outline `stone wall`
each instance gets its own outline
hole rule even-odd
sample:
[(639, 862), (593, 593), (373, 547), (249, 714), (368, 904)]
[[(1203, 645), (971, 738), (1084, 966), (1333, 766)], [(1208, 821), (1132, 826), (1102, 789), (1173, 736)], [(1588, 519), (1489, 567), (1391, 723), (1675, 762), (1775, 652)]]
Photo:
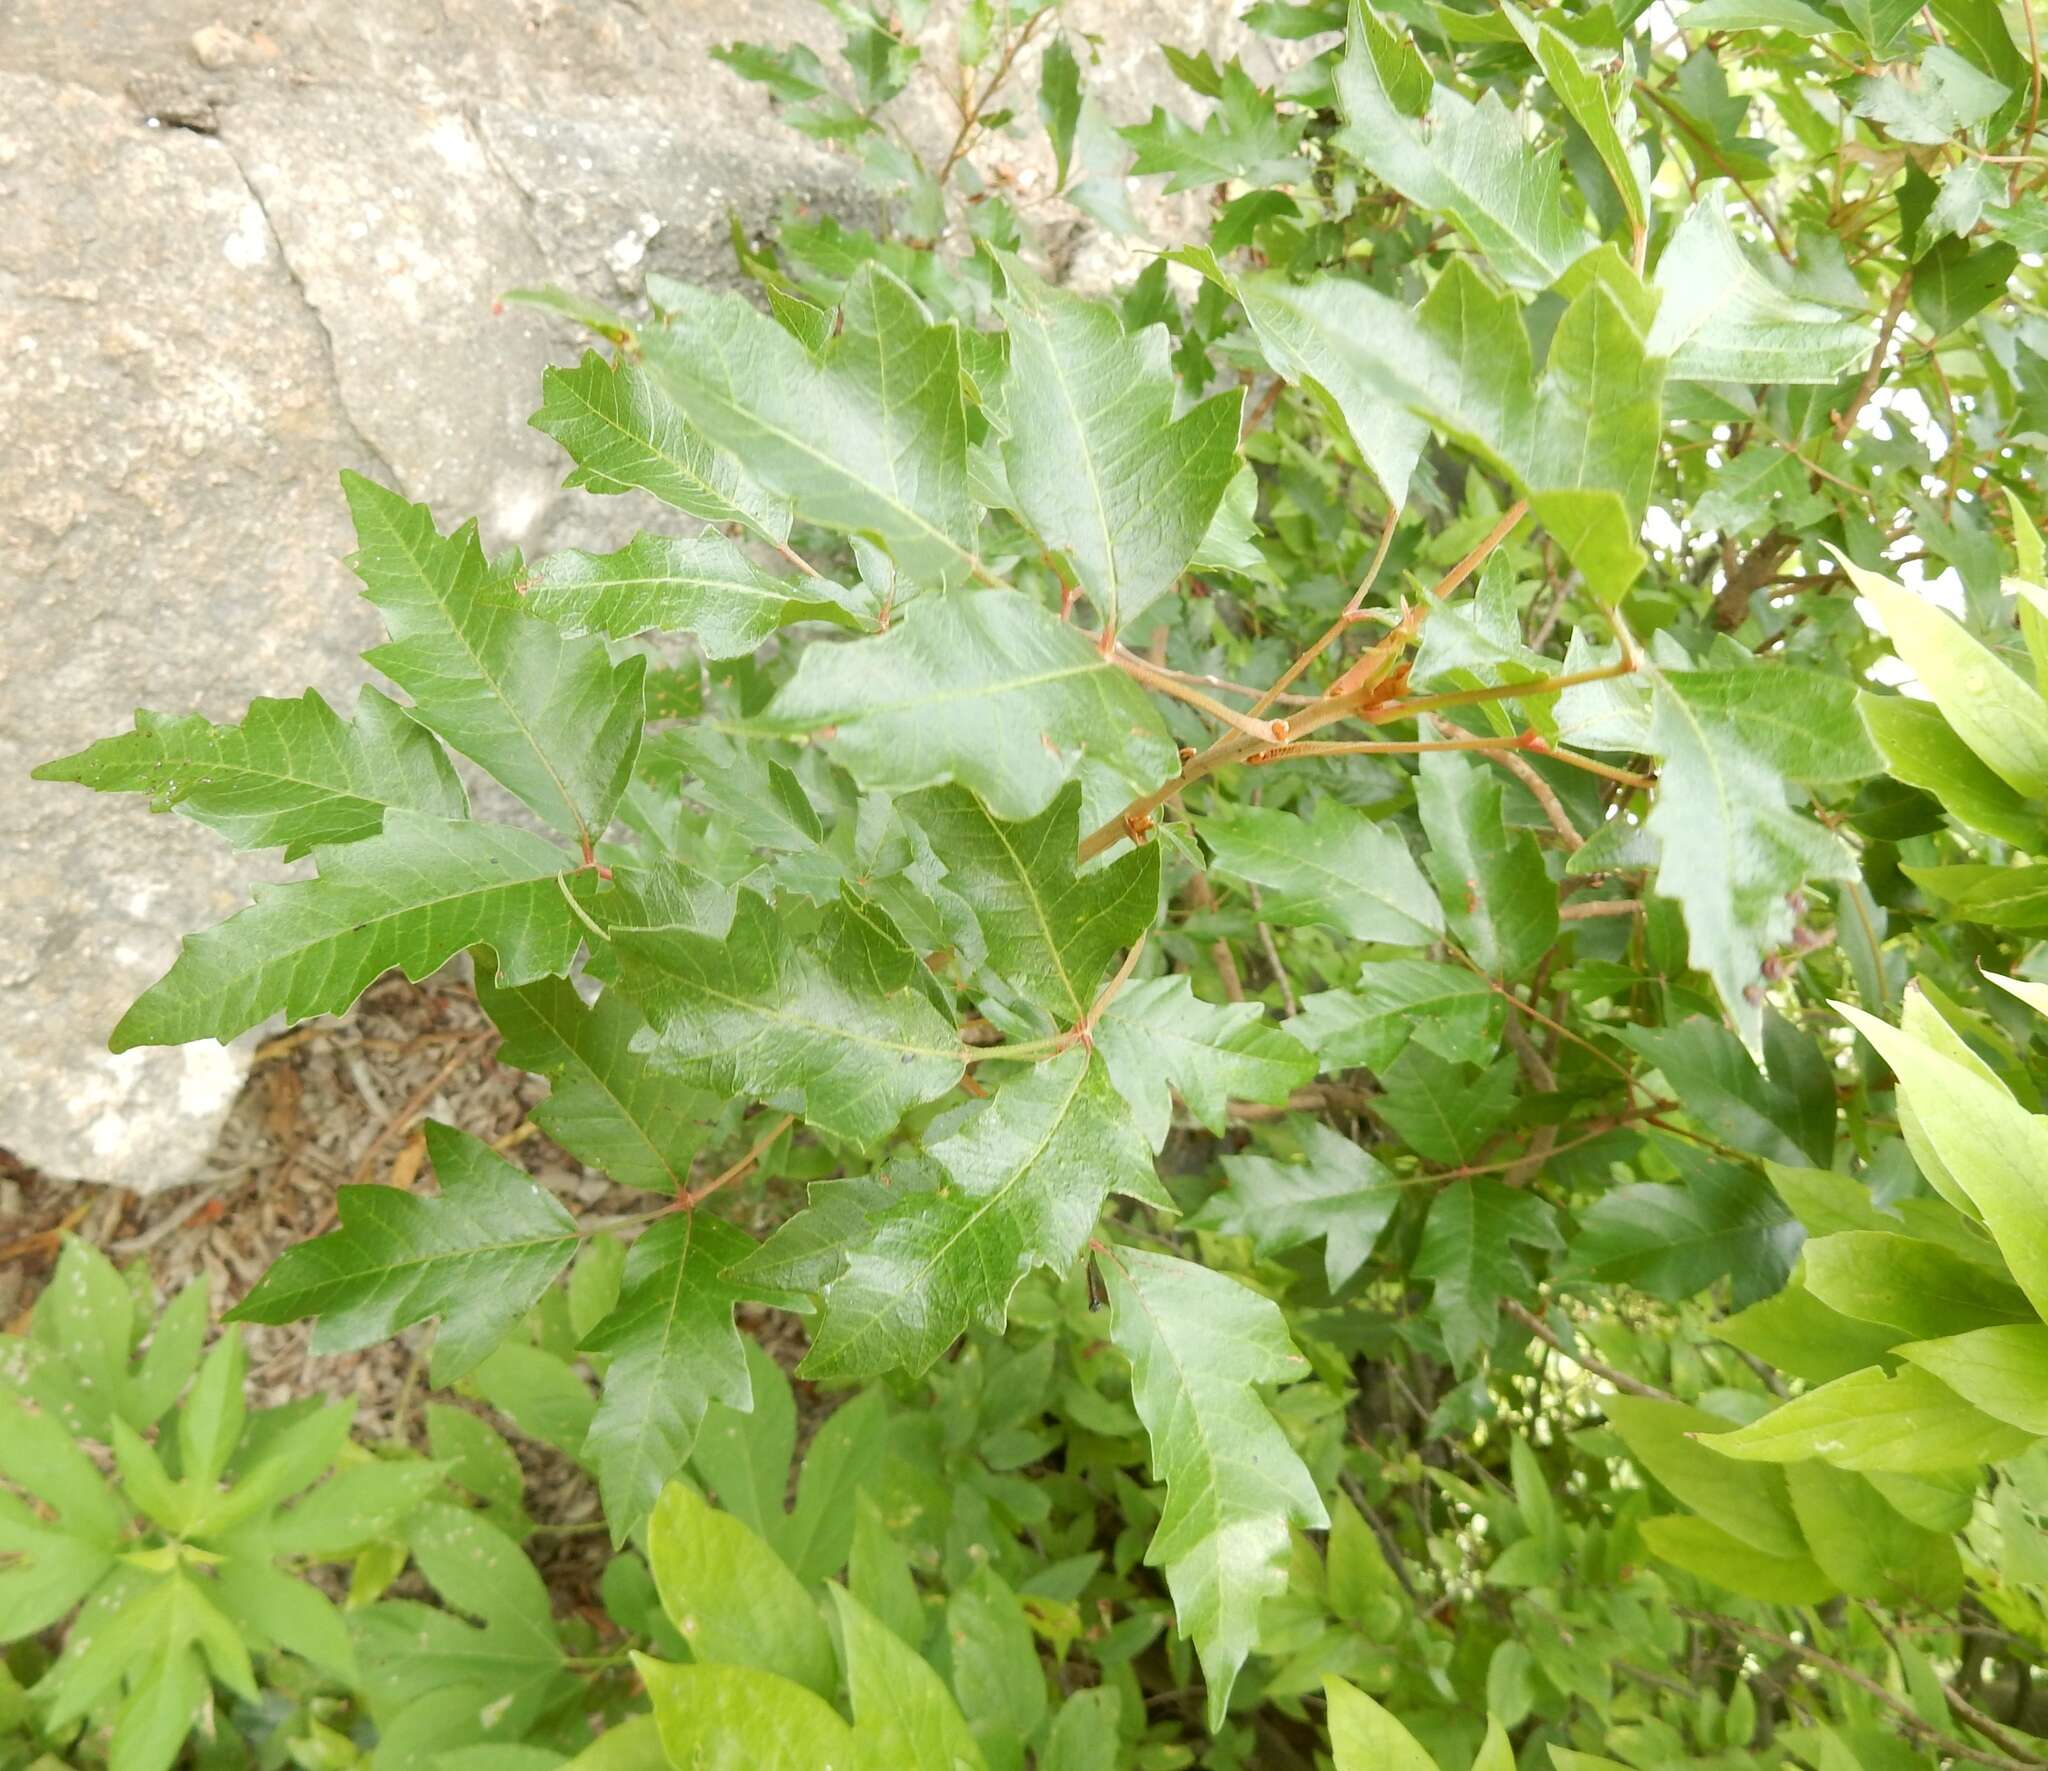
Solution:
[[(494, 302), (507, 287), (553, 281), (614, 302), (635, 298), (649, 268), (703, 280), (729, 277), (728, 214), (759, 227), (787, 194), (846, 211), (862, 202), (851, 165), (772, 122), (758, 95), (708, 58), (710, 45), (734, 37), (835, 46), (836, 26), (807, 0), (301, 0), (222, 11), (218, 0), (0, 0), (0, 573), (0, 1146), (51, 1175), (159, 1187), (194, 1171), (246, 1072), (250, 1042), (109, 1055), (104, 1038), (127, 1003), (171, 962), (180, 933), (220, 920), (276, 869), (135, 802), (25, 781), (34, 764), (125, 726), (136, 706), (234, 719), (252, 697), (312, 687), (351, 705), (373, 627), (340, 560), (349, 542), (335, 475), (354, 467), (433, 504), (444, 519), (480, 515), (490, 546), (614, 545), (633, 512), (558, 492), (564, 461), (527, 423), (543, 363), (574, 355), (577, 339), (556, 323)], [(1094, 81), (1125, 118), (1178, 98), (1155, 53), (1160, 40), (1223, 51), (1238, 36), (1225, 0), (1073, 0), (1072, 22), (1102, 39)], [(1020, 69), (1025, 117), (1036, 71)]]

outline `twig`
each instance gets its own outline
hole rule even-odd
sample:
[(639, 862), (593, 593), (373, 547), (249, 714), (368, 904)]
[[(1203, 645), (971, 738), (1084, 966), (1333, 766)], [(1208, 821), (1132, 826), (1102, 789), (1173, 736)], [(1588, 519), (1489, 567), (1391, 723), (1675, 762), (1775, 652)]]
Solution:
[(1912, 286), (1912, 271), (1910, 267), (1902, 272), (1894, 288), (1863, 378), (1845, 411), (1837, 417), (1834, 429), (1837, 443), (1845, 440), (1862, 408), (1874, 392), (1882, 376), (1885, 358)]
[(1344, 632), (1370, 592), (1381, 571), (1402, 511), (1402, 506), (1396, 504), (1390, 508), (1369, 566), (1358, 587), (1335, 621), (1288, 668), (1251, 710), (1254, 714), (1261, 713), (1287, 690), (1322, 652)]
[(1610, 917), (1634, 916), (1644, 908), (1638, 899), (1619, 900), (1585, 900), (1561, 906), (1558, 913), (1560, 921), (1582, 920)]
[(1272, 931), (1261, 915), (1262, 905), (1259, 889), (1256, 883), (1249, 883), (1249, 893), (1254, 914), (1259, 917), (1256, 926), (1262, 949), (1281, 993), (1285, 1017), (1291, 1019), (1298, 1013), (1298, 1005), (1287, 974), (1280, 958)]
[(1674, 1402), (1678, 1399), (1666, 1391), (1623, 1372), (1586, 1352), (1569, 1347), (1543, 1319), (1516, 1300), (1506, 1298), (1501, 1306), (1536, 1337), (1584, 1369), (1604, 1379), (1622, 1392), (1653, 1400)]
[(1232, 729), (1247, 736), (1269, 742), (1285, 736), (1287, 723), (1256, 719), (1230, 708), (1189, 684), (1178, 680), (1176, 675), (1156, 668), (1119, 645), (1112, 654), (1113, 663), (1140, 683), (1194, 707)]
[(749, 1149), (744, 1155), (708, 1182), (679, 1194), (674, 1203), (674, 1209), (693, 1210), (712, 1194), (745, 1175), (775, 1142), (796, 1123), (795, 1114), (783, 1114), (774, 1123)]
[(1506, 751), (1489, 752), (1492, 759), (1508, 769), (1532, 796), (1568, 850), (1575, 853), (1584, 846), (1584, 841), (1571, 821), (1554, 791), (1535, 769), (1520, 755)]
[(382, 1125), (360, 1157), (351, 1175), (351, 1184), (364, 1184), (379, 1153), (393, 1138), (410, 1131), (415, 1121), (426, 1112), (434, 1097), (457, 1069), (477, 1055), (477, 1048), (498, 1038), (496, 1029), (479, 1029), (444, 1060), (427, 1082), (413, 1092)]

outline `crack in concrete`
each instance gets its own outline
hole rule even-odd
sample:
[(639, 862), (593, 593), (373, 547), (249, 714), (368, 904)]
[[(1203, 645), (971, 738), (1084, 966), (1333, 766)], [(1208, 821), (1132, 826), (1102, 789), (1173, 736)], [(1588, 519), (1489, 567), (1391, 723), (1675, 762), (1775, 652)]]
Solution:
[(209, 136), (219, 147), (263, 221), (285, 273), (324, 340), (328, 372), (334, 393), (336, 408), (366, 456), (380, 469), (388, 486), (412, 495), (403, 476), (372, 438), (350, 403), (344, 379), (338, 342), (319, 303), (315, 300), (260, 192), (224, 127)]

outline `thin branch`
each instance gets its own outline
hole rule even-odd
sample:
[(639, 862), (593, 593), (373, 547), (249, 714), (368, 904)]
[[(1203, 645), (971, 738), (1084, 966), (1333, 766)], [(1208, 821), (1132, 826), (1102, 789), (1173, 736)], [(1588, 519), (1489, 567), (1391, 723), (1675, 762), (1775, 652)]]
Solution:
[(1899, 275), (1863, 378), (1846, 409), (1837, 417), (1834, 429), (1837, 442), (1845, 441), (1861, 410), (1873, 394), (1882, 376), (1886, 356), (1912, 286), (1912, 271), (1910, 267)]
[(1155, 667), (1119, 646), (1111, 655), (1115, 665), (1144, 685), (1194, 707), (1215, 720), (1247, 736), (1265, 741), (1284, 738), (1287, 728), (1285, 721), (1274, 722), (1253, 718), (1227, 706), (1198, 689)]
[(1678, 1399), (1670, 1393), (1609, 1365), (1590, 1353), (1569, 1347), (1543, 1319), (1516, 1300), (1506, 1298), (1501, 1306), (1537, 1338), (1585, 1370), (1607, 1381), (1620, 1391), (1652, 1400), (1674, 1402)]
[(1536, 770), (1520, 755), (1507, 751), (1489, 752), (1491, 758), (1509, 770), (1532, 796), (1568, 850), (1575, 853), (1584, 846), (1585, 839), (1579, 834), (1554, 791)]
[(1569, 921), (1613, 917), (1634, 916), (1644, 908), (1639, 900), (1624, 899), (1620, 900), (1584, 900), (1562, 906), (1558, 913), (1560, 921)]
[(693, 1210), (713, 1194), (747, 1174), (772, 1145), (797, 1122), (795, 1114), (783, 1114), (754, 1143), (744, 1155), (712, 1179), (679, 1195), (675, 1202), (675, 1209)]
[(1644, 791), (1656, 785), (1655, 779), (1544, 744), (1530, 744), (1526, 736), (1506, 739), (1485, 737), (1403, 741), (1351, 740), (1284, 743), (1249, 755), (1245, 760), (1256, 766), (1304, 756), (1332, 756), (1348, 754), (1411, 754), (1439, 751), (1487, 751), (1536, 750), (1556, 761)]
[(1373, 587), (1383, 566), (1403, 508), (1397, 503), (1390, 508), (1369, 566), (1353, 595), (1335, 621), (1288, 668), (1251, 710), (1255, 714), (1262, 712), (1285, 692), (1327, 647), (1343, 633)]

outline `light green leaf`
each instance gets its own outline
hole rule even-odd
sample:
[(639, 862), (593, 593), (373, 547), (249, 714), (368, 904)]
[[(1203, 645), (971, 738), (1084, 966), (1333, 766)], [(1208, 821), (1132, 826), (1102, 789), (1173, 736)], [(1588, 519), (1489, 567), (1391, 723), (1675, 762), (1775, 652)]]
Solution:
[(1444, 214), (1466, 234), (1507, 282), (1530, 291), (1546, 288), (1593, 243), (1570, 217), (1555, 152), (1533, 152), (1518, 122), (1491, 88), (1476, 105), (1440, 85), (1429, 92), (1426, 110), (1411, 121), (1401, 101), (1411, 94), (1389, 91), (1367, 40), (1367, 6), (1353, 0), (1344, 53), (1334, 73), (1344, 124), (1333, 139), (1336, 145), (1422, 210)]
[(1053, 149), (1055, 165), (1055, 189), (1065, 188), (1083, 101), (1078, 62), (1066, 37), (1060, 34), (1047, 45), (1041, 64), (1037, 109)]
[(1257, 1003), (1212, 1004), (1196, 999), (1187, 975), (1177, 973), (1127, 983), (1095, 1025), (1096, 1047), (1117, 1090), (1129, 1104), (1140, 1131), (1154, 1151), (1162, 1146), (1170, 1128), (1172, 1092), (1177, 1091), (1189, 1112), (1209, 1130), (1221, 1136), (1233, 1098), (1277, 1106), (1316, 1074), (1316, 1061), (1289, 1031), (1271, 1022)]
[(1637, 1528), (1652, 1554), (1709, 1583), (1766, 1603), (1801, 1605), (1815, 1604), (1833, 1596), (1839, 1589), (1808, 1556), (1782, 1557), (1766, 1554), (1701, 1517), (1682, 1515), (1643, 1519)]
[(812, 734), (865, 787), (901, 792), (956, 781), (972, 790), (999, 819), (1033, 819), (1083, 766), (1099, 770), (1133, 793), (1152, 791), (1178, 768), (1178, 752), (1146, 694), (1086, 637), (1019, 593), (994, 592), (918, 599), (884, 635), (843, 644), (807, 647), (795, 674), (771, 703), (763, 723), (773, 731)]
[(1053, 289), (1006, 255), (1001, 264), (1010, 294), (998, 307), (1007, 325), (1010, 350), (1003, 449), (1008, 481), (1022, 515), (1049, 547), (1067, 556), (1108, 631), (1121, 630), (1172, 588), (1199, 546), (1236, 467), (1242, 389), (1218, 395), (1175, 418), (1175, 384), (1165, 327), (1151, 326), (1128, 336), (1114, 306)]
[(1824, 1304), (1851, 1318), (1882, 1324), (1909, 1338), (1927, 1338), (2034, 1319), (2026, 1295), (1944, 1247), (1905, 1235), (1860, 1231), (1810, 1238), (1802, 1249), (1805, 1287)]
[(1216, 870), (1262, 887), (1262, 917), (1272, 924), (1329, 926), (1360, 940), (1422, 945), (1442, 935), (1444, 922), (1437, 900), (1396, 831), (1328, 797), (1318, 801), (1310, 816), (1239, 804), (1197, 823)]
[(1785, 1559), (1800, 1559), (1808, 1554), (1781, 1470), (1769, 1467), (1733, 1465), (1710, 1450), (1695, 1436), (1723, 1431), (1729, 1423), (1697, 1408), (1617, 1394), (1602, 1397), (1600, 1405), (1638, 1463), (1685, 1505), (1756, 1552)]
[(1418, 810), (1431, 846), (1429, 863), (1452, 935), (1485, 973), (1509, 981), (1528, 973), (1556, 941), (1559, 930), (1557, 892), (1532, 834), (1507, 828), (1503, 817), (1503, 778), (1454, 753), (1435, 752), (1423, 754), (1417, 785)]
[(216, 928), (185, 938), (177, 962), (125, 1014), (109, 1041), (113, 1051), (213, 1037), (225, 1041), (281, 1011), (289, 1020), (343, 1013), (381, 973), (396, 967), (417, 982), (469, 946), (487, 946), (497, 955), (499, 981), (515, 985), (568, 971), (584, 932), (563, 896), (570, 860), (552, 844), (525, 831), (479, 823), (449, 821), (393, 809), (380, 835), (318, 851), (319, 878), (256, 888), (255, 903)]
[(789, 502), (758, 485), (737, 461), (690, 428), (645, 370), (628, 363), (611, 363), (592, 350), (574, 368), (550, 367), (543, 371), (544, 403), (530, 423), (555, 439), (578, 464), (564, 485), (606, 495), (640, 490), (709, 524), (746, 524), (773, 542), (786, 541), (790, 524)]
[(853, 1732), (823, 1698), (785, 1678), (744, 1665), (672, 1665), (635, 1654), (634, 1663), (650, 1697), (667, 1765), (698, 1771), (820, 1771), (820, 1767), (858, 1766)]
[(1195, 1644), (1208, 1683), (1210, 1724), (1220, 1726), (1237, 1673), (1258, 1639), (1258, 1607), (1285, 1588), (1289, 1524), (1319, 1530), (1328, 1523), (1312, 1478), (1253, 1386), (1287, 1381), (1306, 1372), (1276, 1305), (1230, 1278), (1186, 1262), (1123, 1246), (1108, 1253), (1101, 1264), (1112, 1307), (1112, 1338), (1132, 1361), (1134, 1403), (1150, 1438), (1152, 1469), (1168, 1490), (1164, 1511), (1146, 1553), (1147, 1565), (1164, 1568), (1180, 1632)]
[(1911, 669), (1958, 736), (1997, 775), (2019, 793), (2031, 799), (2048, 795), (2048, 703), (1947, 613), (1925, 599), (1837, 555), (1859, 593), (1872, 601), (1900, 658)]
[(715, 1088), (794, 1105), (811, 1125), (856, 1143), (870, 1144), (894, 1127), (904, 1109), (950, 1090), (961, 1073), (960, 1049), (952, 1029), (917, 986), (912, 971), (920, 963), (906, 948), (893, 954), (865, 942), (843, 907), (833, 906), (819, 932), (799, 946), (773, 910), (752, 891), (741, 891), (731, 928), (722, 938), (674, 928), (612, 927), (626, 988), (651, 1024), (646, 1046), (659, 1064), (685, 1060)]
[(581, 1339), (583, 1351), (605, 1355), (602, 1400), (583, 1447), (582, 1459), (596, 1470), (614, 1546), (620, 1544), (646, 1518), (670, 1477), (687, 1461), (710, 1401), (743, 1411), (753, 1403), (747, 1365), (732, 1309), (746, 1294), (721, 1276), (755, 1246), (743, 1232), (701, 1210), (670, 1215), (638, 1237), (629, 1250), (619, 1297), (614, 1309)]
[(1893, 777), (1934, 795), (1948, 812), (1970, 827), (2028, 850), (2044, 842), (2044, 812), (1999, 776), (1961, 738), (1939, 708), (1930, 702), (1900, 695), (1875, 695), (1865, 691), (1857, 699), (1867, 729)]
[(481, 967), (475, 983), (479, 1002), (502, 1035), (499, 1061), (551, 1079), (552, 1091), (531, 1116), (554, 1142), (621, 1184), (675, 1194), (687, 1187), (691, 1160), (706, 1135), (704, 1123), (721, 1105), (715, 1097), (691, 1091), (653, 1068), (647, 1055), (631, 1047), (645, 1025), (622, 993), (607, 990), (594, 1005), (586, 1004), (568, 978), (545, 978), (518, 987), (496, 984)]
[(991, 1765), (1022, 1771), (1024, 1743), (1033, 1737), (1047, 1710), (1046, 1675), (1040, 1662), (1032, 1629), (1014, 1592), (986, 1563), (948, 1597), (946, 1619), (953, 1689), (971, 1731)]
[(735, 544), (714, 533), (683, 541), (642, 533), (624, 548), (602, 556), (572, 549), (542, 558), (527, 576), (525, 606), (529, 612), (571, 634), (599, 633), (623, 640), (648, 630), (687, 631), (708, 658), (719, 659), (748, 655), (781, 628), (798, 621), (823, 620), (854, 628), (864, 624), (851, 596), (823, 578), (782, 579), (757, 567)]
[(985, 1760), (975, 1738), (949, 1692), (931, 1665), (841, 1587), (829, 1588), (839, 1624), (862, 1767), (877, 1771), (898, 1766), (934, 1767), (936, 1771), (985, 1771)]
[(1714, 1325), (1714, 1335), (1788, 1373), (1812, 1383), (1822, 1383), (1875, 1363), (1898, 1342), (1897, 1332), (1849, 1318), (1824, 1306), (1800, 1285), (1794, 1285)]
[(871, 261), (854, 275), (842, 299), (840, 328), (821, 358), (736, 293), (717, 294), (650, 275), (648, 292), (669, 323), (640, 335), (647, 374), (690, 423), (792, 503), (800, 516), (823, 527), (879, 540), (914, 579), (955, 582), (974, 568), (975, 514), (967, 493), (967, 428), (958, 333), (953, 323), (935, 324), (911, 289)]
[(2034, 1435), (2048, 1435), (2048, 1326), (2033, 1322), (1982, 1328), (1937, 1339), (1916, 1341), (1897, 1348), (1898, 1355), (1939, 1378), (1945, 1385), (1990, 1416)]
[(387, 697), (365, 685), (353, 721), (345, 724), (313, 689), (297, 700), (256, 699), (238, 725), (214, 726), (197, 714), (173, 718), (138, 709), (133, 729), (33, 770), (35, 780), (78, 782), (99, 791), (146, 792), (153, 811), (177, 810), (246, 851), (283, 844), (285, 860), (297, 859), (318, 845), (346, 843), (377, 833), (389, 806), (455, 819), (468, 811), (465, 795), (437, 741)]
[(1951, 1533), (1923, 1530), (1890, 1505), (1869, 1478), (1817, 1461), (1793, 1463), (1784, 1472), (1809, 1553), (1828, 1578), (1850, 1595), (1892, 1605), (1941, 1608), (1954, 1604), (1961, 1592), (1962, 1569)]
[(870, 1375), (899, 1365), (921, 1373), (974, 1321), (1000, 1331), (1015, 1287), (1037, 1266), (1065, 1269), (1093, 1229), (1109, 1191), (1152, 1184), (1151, 1154), (1098, 1058), (1075, 1048), (1002, 1085), (986, 1108), (927, 1152), (948, 1178), (936, 1191), (909, 1194), (874, 1218), (868, 1238), (849, 1249), (845, 1270), (825, 1288), (826, 1312), (801, 1372), (820, 1378)]
[(1649, 350), (1670, 359), (1669, 376), (1675, 381), (1792, 384), (1833, 384), (1867, 359), (1872, 340), (1867, 320), (1845, 318), (1839, 310), (1788, 292), (1761, 272), (1735, 237), (1722, 201), (1711, 195), (1694, 204), (1662, 253), (1654, 280), (1661, 299), (1649, 336)]
[(1227, 1183), (1186, 1220), (1186, 1227), (1249, 1236), (1258, 1254), (1273, 1255), (1318, 1239), (1325, 1241), (1326, 1278), (1334, 1292), (1362, 1268), (1400, 1199), (1403, 1185), (1363, 1148), (1325, 1124), (1304, 1120), (1300, 1132), (1304, 1161), (1284, 1163), (1267, 1156), (1249, 1153), (1222, 1157)]
[(353, 1351), (434, 1315), (443, 1318), (430, 1369), (434, 1384), (449, 1384), (474, 1367), (537, 1300), (572, 1256), (578, 1242), (573, 1221), (559, 1203), (527, 1175), (474, 1137), (431, 1120), (426, 1125), (427, 1149), (442, 1190), (432, 1199), (384, 1185), (343, 1187), (337, 1195), (339, 1228), (286, 1250), (226, 1320), (279, 1324), (317, 1315), (312, 1345), (316, 1354)]
[(2034, 1436), (1981, 1412), (1924, 1369), (1907, 1365), (1893, 1377), (1876, 1368), (1854, 1373), (1792, 1399), (1746, 1427), (1702, 1438), (1702, 1443), (1729, 1457), (1772, 1463), (1796, 1463), (1815, 1456), (1841, 1469), (1904, 1474), (1922, 1474), (1966, 1467), (2011, 1456), (2031, 1443)]
[(1439, 1771), (1436, 1762), (1392, 1714), (1341, 1678), (1331, 1676), (1324, 1681), (1330, 1742), (1337, 1771)]
[(1150, 930), (1158, 909), (1159, 851), (1155, 844), (1134, 851), (1107, 865), (1077, 876), (1075, 858), (1080, 835), (1080, 788), (1069, 782), (1037, 817), (1020, 821), (999, 820), (966, 788), (949, 785), (901, 800), (900, 810), (925, 831), (946, 870), (948, 884), (970, 904), (987, 940), (987, 967), (1027, 998), (1070, 1026), (1084, 1018), (1111, 960)]
[(1537, 62), (1553, 95), (1585, 132), (1615, 188), (1632, 227), (1639, 232), (1647, 226), (1649, 173), (1647, 154), (1632, 137), (1635, 119), (1624, 74), (1598, 75), (1584, 66), (1573, 40), (1541, 18), (1533, 18), (1518, 7), (1508, 6), (1503, 10)]
[(782, 1677), (823, 1697), (833, 1692), (838, 1682), (837, 1660), (818, 1605), (767, 1543), (737, 1518), (713, 1508), (684, 1483), (670, 1482), (653, 1508), (649, 1531), (649, 1560), (667, 1615), (700, 1664), (745, 1666)]
[(642, 732), (644, 659), (634, 655), (615, 664), (596, 640), (571, 641), (520, 606), (517, 556), (492, 566), (484, 557), (473, 521), (443, 538), (428, 510), (351, 472), (342, 479), (360, 546), (349, 562), (384, 617), (392, 641), (364, 655), (412, 697), (410, 715), (490, 773), (557, 831), (588, 843), (602, 835), (631, 774)]

